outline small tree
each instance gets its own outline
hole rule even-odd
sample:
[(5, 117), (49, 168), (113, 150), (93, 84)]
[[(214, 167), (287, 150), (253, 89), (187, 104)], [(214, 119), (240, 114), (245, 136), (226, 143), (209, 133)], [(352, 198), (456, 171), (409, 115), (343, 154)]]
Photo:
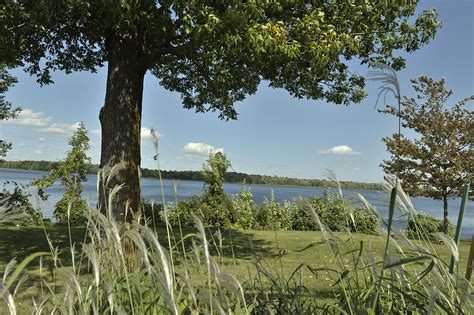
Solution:
[(233, 217), (233, 208), (231, 200), (225, 193), (223, 188), (223, 184), (226, 171), (231, 165), (225, 154), (219, 152), (211, 153), (208, 160), (203, 164), (204, 191), (202, 208), (203, 220), (208, 224), (218, 226), (228, 226), (235, 221)]
[(410, 139), (397, 133), (383, 139), (392, 157), (388, 160), (384, 160), (381, 165), (386, 173), (398, 176), (402, 182), (405, 190), (413, 196), (426, 196), (443, 201), (444, 207), (444, 223), (443, 230), (447, 235), (449, 226), (448, 213), (448, 199), (460, 195), (462, 186), (466, 183), (473, 180), (474, 172), (474, 156), (472, 152), (474, 146), (473, 129), (474, 113), (465, 107), (467, 102), (473, 100), (474, 96), (462, 100), (450, 108), (444, 107), (453, 92), (446, 89), (444, 80), (436, 81), (423, 75), (411, 81), (414, 89), (418, 95), (416, 99), (405, 97), (401, 99), (402, 106), (400, 112), (393, 106), (387, 106), (379, 112), (392, 115), (400, 118), (402, 127), (415, 131), (420, 136), (415, 139)]
[(65, 192), (60, 200), (56, 203), (53, 216), (60, 221), (66, 221), (68, 218), (68, 208), (70, 212), (69, 216), (70, 222), (80, 222), (84, 220), (84, 216), (87, 209), (87, 202), (81, 196), (83, 189), (82, 183), (87, 180), (88, 169), (91, 163), (90, 159), (85, 152), (90, 148), (89, 139), (85, 125), (82, 121), (79, 126), (69, 141), (71, 148), (67, 153), (66, 159), (60, 162), (56, 168), (52, 169), (50, 175), (34, 181), (32, 183), (38, 187), (38, 195), (45, 201), (48, 197), (43, 190), (53, 185), (56, 180), (60, 180), (62, 185), (65, 189)]
[(258, 207), (254, 202), (253, 194), (250, 187), (247, 187), (244, 179), (241, 189), (239, 193), (231, 196), (232, 205), (235, 215), (236, 226), (243, 229), (249, 229), (253, 228), (256, 222), (256, 215)]
[(211, 198), (215, 198), (223, 195), (224, 193), (223, 186), (224, 178), (228, 168), (231, 167), (231, 162), (227, 159), (226, 155), (220, 152), (215, 153), (211, 153), (209, 158), (203, 166), (203, 176), (205, 184), (205, 194)]

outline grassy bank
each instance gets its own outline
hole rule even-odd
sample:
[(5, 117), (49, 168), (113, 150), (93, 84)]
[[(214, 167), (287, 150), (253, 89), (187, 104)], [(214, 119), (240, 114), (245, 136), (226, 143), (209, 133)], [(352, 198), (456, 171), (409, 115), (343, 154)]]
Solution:
[[(330, 252), (326, 246), (315, 246), (308, 250), (300, 251), (305, 247), (321, 239), (322, 233), (318, 231), (242, 231), (228, 229), (221, 230), (223, 247), (221, 255), (226, 262), (231, 262), (228, 266), (230, 271), (235, 270), (240, 271), (258, 257), (276, 266), (281, 263), (275, 257), (280, 257), (279, 252), (283, 251), (282, 261), (285, 270), (292, 271), (302, 262), (312, 261), (316, 264), (327, 264)], [(0, 270), (4, 270), (6, 264), (14, 257), (19, 261), (33, 253), (43, 251), (50, 251), (43, 227), (34, 226), (20, 227), (0, 226)], [(70, 249), (67, 224), (49, 224), (44, 227), (54, 247), (61, 248), (61, 258), (66, 261), (70, 254)], [(385, 244), (385, 237), (372, 235), (337, 232), (333, 233), (344, 240), (350, 237), (356, 242), (364, 241), (366, 247), (370, 245), (375, 255), (381, 259)], [(460, 258), (460, 271), (465, 271), (469, 251), (470, 241), (464, 240), (459, 244)], [(72, 227), (72, 239), (78, 246), (84, 241), (85, 227)], [(434, 244), (437, 253), (448, 262), (451, 255), (449, 249), (444, 244)], [(160, 243), (167, 244), (167, 238), (165, 225), (157, 226)], [(183, 232), (186, 234), (195, 232), (195, 228), (184, 228)], [(211, 246), (211, 253), (217, 254), (215, 246)], [(179, 239), (179, 233), (175, 230), (175, 239)], [(232, 250), (234, 253), (236, 266), (233, 265), (233, 257)], [(216, 228), (207, 231), (215, 234)], [(419, 240), (413, 243), (421, 243)]]

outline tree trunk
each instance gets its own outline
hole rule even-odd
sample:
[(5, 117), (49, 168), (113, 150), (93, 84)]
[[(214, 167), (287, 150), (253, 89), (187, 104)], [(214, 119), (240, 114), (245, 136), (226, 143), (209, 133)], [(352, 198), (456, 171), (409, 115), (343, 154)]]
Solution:
[(99, 189), (99, 200), (98, 207), (104, 213), (107, 209), (109, 192), (115, 187), (123, 184), (123, 188), (112, 199), (111, 212), (117, 221), (132, 221), (132, 212), (140, 211), (141, 207), (139, 168), (141, 160), (140, 153), (140, 142), (141, 120), (143, 86), (146, 69), (143, 63), (143, 57), (135, 41), (121, 39), (109, 45), (108, 68), (105, 102), (99, 114), (102, 131), (101, 158), (100, 165), (103, 170), (112, 168), (116, 164), (123, 162), (123, 167), (116, 168), (120, 171), (114, 173), (107, 185), (101, 179)]
[(447, 196), (443, 196), (443, 211), (444, 209), (443, 215), (444, 219), (443, 224), (443, 230), (444, 234), (448, 235), (449, 233), (448, 225), (449, 221), (448, 216), (448, 200)]

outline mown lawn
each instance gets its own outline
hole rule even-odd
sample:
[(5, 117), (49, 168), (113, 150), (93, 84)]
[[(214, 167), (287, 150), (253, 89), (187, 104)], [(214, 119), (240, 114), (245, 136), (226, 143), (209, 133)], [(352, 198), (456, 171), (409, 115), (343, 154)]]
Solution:
[[(221, 230), (222, 240), (222, 248), (215, 229), (207, 229), (211, 252), (223, 270), (230, 272), (236, 276), (243, 285), (253, 286), (258, 282), (256, 270), (260, 268), (274, 276), (275, 280), (288, 279), (301, 264), (306, 264), (315, 269), (333, 267), (337, 263), (328, 244), (318, 244), (322, 236), (322, 232), (302, 231), (251, 231)], [(71, 256), (67, 226), (58, 224), (49, 224), (44, 227), (38, 226), (17, 227), (7, 226), (0, 226), (0, 276), (9, 261), (13, 258), (20, 261), (32, 253), (42, 251), (50, 252), (45, 232), (49, 235), (52, 246), (59, 248), (60, 256), (59, 269), (65, 269), (71, 266)], [(361, 248), (365, 258), (371, 252), (377, 261), (381, 261), (385, 245), (385, 237), (360, 234), (340, 233), (333, 233), (342, 240), (342, 244), (347, 244), (347, 248), (341, 250)], [(42, 290), (46, 290), (40, 284), (39, 261), (35, 260), (29, 267), (29, 279), (25, 283), (16, 300), (18, 304), (19, 310), (28, 310), (28, 304), (32, 303), (31, 295), (39, 295)], [(331, 285), (337, 280), (329, 273), (321, 272), (316, 275), (304, 267), (295, 273), (295, 277), (304, 281), (306, 287), (310, 288), (322, 295), (331, 293)], [(470, 245), (468, 241), (462, 241), (459, 247), (460, 255), (459, 274), (464, 276)], [(80, 244), (84, 241), (85, 227), (72, 227), (72, 241), (76, 251), (80, 252)], [(449, 248), (441, 244), (434, 244), (433, 249), (449, 264), (450, 254)], [(157, 227), (160, 241), (166, 248), (168, 243), (164, 226)], [(52, 275), (48, 275), (48, 263), (44, 263), (42, 276), (50, 280)], [(195, 232), (193, 228), (185, 228), (184, 234)], [(176, 229), (173, 234), (175, 239), (179, 239), (179, 233)], [(181, 252), (183, 247), (177, 246), (175, 250)], [(350, 266), (350, 260), (343, 262)], [(190, 250), (188, 244), (186, 244), (186, 250)], [(0, 309), (4, 306), (0, 301)]]

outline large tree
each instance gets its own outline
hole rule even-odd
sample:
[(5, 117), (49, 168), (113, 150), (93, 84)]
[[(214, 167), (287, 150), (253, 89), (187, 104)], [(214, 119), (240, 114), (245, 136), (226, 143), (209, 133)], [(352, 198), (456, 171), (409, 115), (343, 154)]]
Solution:
[(401, 102), (401, 108), (389, 105), (384, 108), (381, 112), (399, 117), (402, 127), (415, 132), (416, 136), (413, 138), (397, 133), (383, 139), (391, 156), (390, 160), (383, 160), (382, 166), (385, 172), (399, 177), (405, 190), (413, 196), (426, 196), (443, 201), (444, 209), (444, 233), (448, 234), (448, 199), (460, 195), (463, 185), (474, 180), (474, 123), (474, 112), (465, 107), (467, 102), (474, 100), (474, 95), (449, 106), (448, 101), (453, 92), (445, 87), (445, 80), (436, 81), (425, 76), (421, 76), (417, 79), (412, 80), (412, 86), (417, 94), (416, 98), (402, 97)]
[(41, 84), (52, 83), (51, 72), (58, 70), (69, 72), (85, 70), (93, 72), (107, 63), (108, 71), (104, 106), (99, 115), (102, 127), (102, 140), (101, 167), (112, 166), (123, 160), (125, 166), (108, 184), (126, 184), (115, 197), (114, 208), (118, 218), (123, 220), (124, 206), (127, 202), (135, 210), (140, 207), (139, 167), (140, 163), (140, 130), (144, 74), (149, 71), (157, 77), (164, 88), (181, 94), (183, 107), (199, 112), (216, 111), (222, 119), (237, 119), (234, 103), (255, 92), (262, 80), (275, 88), (284, 88), (295, 97), (326, 100), (338, 104), (358, 103), (365, 97), (363, 77), (348, 70), (347, 61), (357, 57), (363, 64), (375, 60), (391, 64), (397, 70), (404, 66), (404, 59), (396, 55), (396, 50), (414, 51), (432, 39), (440, 25), (435, 11), (429, 10), (414, 18), (417, 1), (407, 1), (400, 4), (396, 1), (294, 1), (284, 0), (266, 1), (132, 0), (128, 1), (108, 0), (57, 0), (53, 1), (7, 0), (0, 3), (0, 60), (9, 65), (19, 65), (32, 75), (36, 75)]

